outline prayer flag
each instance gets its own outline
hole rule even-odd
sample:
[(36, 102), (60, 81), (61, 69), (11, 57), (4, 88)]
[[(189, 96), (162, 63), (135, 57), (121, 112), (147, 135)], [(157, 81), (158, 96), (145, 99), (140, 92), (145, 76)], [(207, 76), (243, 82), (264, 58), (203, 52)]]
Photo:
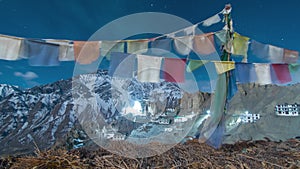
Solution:
[(111, 76), (125, 78), (132, 78), (135, 70), (135, 59), (136, 59), (135, 55), (128, 54), (115, 52), (112, 52), (111, 55), (111, 61), (108, 74)]
[(124, 42), (114, 41), (101, 41), (101, 56), (106, 56), (107, 59), (110, 60), (110, 52), (124, 52), (124, 48), (125, 46)]
[(225, 44), (226, 42), (226, 31), (225, 30), (221, 30), (221, 31), (215, 33), (215, 35), (221, 43)]
[(289, 64), (289, 71), (291, 75), (292, 81), (292, 83), (300, 83), (300, 75), (299, 77), (300, 71), (300, 64), (296, 63), (294, 64)]
[(284, 50), (284, 55), (283, 59), (284, 63), (297, 63), (299, 55), (299, 53), (300, 52), (291, 50), (285, 49)]
[(0, 35), (0, 59), (9, 60), (17, 60), (19, 58), (20, 54), (21, 46), (23, 39), (21, 38), (14, 37), (10, 36)]
[(25, 40), (24, 43), (24, 55), (29, 58), (29, 64), (32, 66), (58, 66), (60, 62), (59, 61), (58, 56), (59, 58), (59, 45), (36, 40)]
[(130, 40), (128, 41), (127, 42), (127, 53), (135, 54), (139, 54), (147, 52), (148, 46), (148, 40), (136, 40), (138, 41), (134, 40), (135, 41)]
[(269, 84), (271, 84), (272, 83), (271, 78), (270, 64), (254, 64), (255, 69), (257, 77), (257, 83), (260, 84), (264, 85)]
[(248, 57), (248, 62), (251, 63), (268, 63), (269, 61), (269, 57), (268, 59), (269, 53), (269, 45), (263, 44), (254, 40), (251, 40), (251, 51), (253, 55), (254, 56)]
[(235, 68), (236, 66), (235, 70), (236, 78), (239, 83), (253, 83), (257, 81), (256, 70), (255, 72), (254, 64), (248, 63), (236, 63)]
[(248, 50), (249, 38), (241, 35), (235, 32), (233, 36), (234, 37), (233, 42), (233, 44), (232, 53), (236, 55), (240, 55), (244, 56), (243, 62), (246, 62), (247, 60), (247, 54)]
[(289, 70), (289, 68), (287, 64), (272, 64), (272, 67), (275, 73), (277, 81), (278, 81), (278, 83), (282, 84), (290, 82), (292, 80), (291, 77)]
[(184, 82), (185, 68), (186, 63), (186, 59), (169, 58), (165, 58), (164, 61), (164, 79), (169, 82), (178, 82), (176, 83)]
[(216, 61), (214, 62), (217, 73), (220, 74), (224, 73), (231, 70), (235, 69), (235, 62), (231, 61)]
[(98, 59), (98, 58), (100, 54), (100, 41), (74, 41), (74, 55), (75, 61), (81, 64), (90, 64)]
[(215, 49), (214, 38), (213, 33), (206, 33), (208, 34), (198, 35), (194, 36), (194, 42), (193, 47), (195, 52), (202, 55), (207, 55), (215, 52), (216, 51)]
[(170, 52), (171, 50), (171, 39), (167, 38), (168, 39), (163, 39), (155, 40), (151, 42), (151, 54), (158, 55), (162, 55)]
[(177, 52), (182, 55), (187, 55), (191, 52), (193, 41), (193, 36), (186, 36), (182, 37), (175, 37), (174, 40), (174, 47)]
[(160, 74), (162, 59), (162, 57), (149, 56), (145, 55), (137, 55), (138, 63), (138, 68), (137, 77), (140, 82), (151, 82), (156, 83), (160, 82)]
[(238, 90), (236, 82), (236, 78), (235, 71), (233, 70), (231, 70), (227, 73), (229, 73), (228, 84), (227, 100), (230, 100), (235, 94)]
[(46, 39), (46, 42), (56, 44), (60, 45), (59, 46), (59, 61), (73, 61), (74, 59), (74, 53), (73, 44), (71, 44), (71, 41), (67, 40), (60, 40), (50, 39)]
[(186, 70), (187, 72), (191, 72), (200, 67), (209, 62), (208, 60), (189, 60)]
[(205, 26), (210, 26), (221, 21), (221, 19), (219, 15), (220, 14), (217, 14), (213, 16), (205, 20), (204, 20), (202, 25)]
[(283, 63), (283, 48), (278, 47), (271, 45), (269, 45), (269, 55), (268, 53), (270, 63)]
[(188, 27), (183, 30), (185, 36), (190, 35), (195, 35), (195, 31), (198, 25), (193, 25), (189, 27)]

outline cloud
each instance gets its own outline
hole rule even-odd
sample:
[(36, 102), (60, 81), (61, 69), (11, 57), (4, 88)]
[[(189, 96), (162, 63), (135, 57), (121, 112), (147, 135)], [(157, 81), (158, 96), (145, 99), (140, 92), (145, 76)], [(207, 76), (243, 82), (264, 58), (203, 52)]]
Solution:
[(13, 67), (8, 65), (6, 65), (4, 66), (8, 69), (13, 69)]
[(39, 77), (38, 76), (36, 73), (28, 71), (29, 72), (24, 73), (24, 74), (20, 72), (14, 72), (14, 74), (15, 76), (24, 78), (26, 80), (31, 80)]

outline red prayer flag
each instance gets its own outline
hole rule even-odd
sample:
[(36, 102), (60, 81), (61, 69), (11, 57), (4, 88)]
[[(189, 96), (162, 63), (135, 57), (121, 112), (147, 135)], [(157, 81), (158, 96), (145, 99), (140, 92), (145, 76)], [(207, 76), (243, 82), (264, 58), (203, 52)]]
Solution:
[(275, 73), (277, 79), (279, 83), (282, 83), (280, 84), (286, 83), (292, 81), (291, 76), (289, 70), (288, 64), (272, 64), (272, 67)]
[(74, 56), (75, 60), (81, 64), (90, 64), (94, 61), (97, 60), (100, 54), (100, 42), (98, 41), (74, 41), (74, 46), (73, 44), (74, 50)]
[(283, 61), (286, 63), (296, 63), (298, 59), (299, 53), (298, 51), (288, 50), (289, 49), (284, 49), (284, 56)]
[(212, 33), (208, 33), (203, 35), (198, 35), (194, 37), (194, 42), (193, 47), (196, 53), (198, 53), (203, 55), (207, 55), (215, 52), (214, 38), (214, 34)]
[(186, 59), (167, 58), (166, 58), (164, 60), (164, 79), (169, 82), (184, 82), (185, 68), (186, 63)]

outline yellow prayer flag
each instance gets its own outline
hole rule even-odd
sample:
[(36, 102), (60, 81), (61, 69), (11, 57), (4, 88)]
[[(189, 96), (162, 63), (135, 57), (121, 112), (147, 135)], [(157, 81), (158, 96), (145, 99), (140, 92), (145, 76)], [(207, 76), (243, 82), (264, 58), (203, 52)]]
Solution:
[(217, 73), (220, 74), (224, 73), (231, 70), (235, 69), (235, 62), (231, 61), (216, 61), (214, 62), (216, 69)]
[(236, 55), (241, 55), (245, 57), (246, 58), (247, 58), (248, 46), (249, 42), (249, 38), (241, 35), (235, 32), (233, 36), (234, 37), (233, 42), (233, 49), (232, 53)]
[(132, 53), (136, 54), (140, 54), (146, 52), (148, 48), (148, 40), (128, 40), (127, 43), (127, 53), (134, 54)]

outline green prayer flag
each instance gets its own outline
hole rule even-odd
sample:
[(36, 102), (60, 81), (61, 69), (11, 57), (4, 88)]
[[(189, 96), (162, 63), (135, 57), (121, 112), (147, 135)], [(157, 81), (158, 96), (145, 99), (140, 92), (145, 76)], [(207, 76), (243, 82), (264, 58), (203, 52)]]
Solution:
[(200, 67), (209, 62), (208, 60), (190, 60), (186, 68), (187, 73), (188, 72), (191, 72), (195, 70)]
[(289, 64), (289, 67), (288, 65), (290, 73), (294, 73), (298, 72), (298, 71), (300, 68), (300, 64), (297, 63), (293, 64)]
[(226, 31), (224, 30), (220, 31), (215, 33), (215, 34), (217, 38), (222, 42), (220, 43), (226, 43)]

